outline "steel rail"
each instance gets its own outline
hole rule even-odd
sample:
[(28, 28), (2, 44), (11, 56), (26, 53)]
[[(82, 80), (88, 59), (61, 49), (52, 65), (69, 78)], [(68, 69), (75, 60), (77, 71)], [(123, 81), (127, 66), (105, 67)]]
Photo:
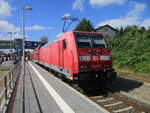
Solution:
[(124, 98), (119, 96), (112, 93), (109, 93), (108, 95), (123, 102), (128, 105), (133, 106), (135, 108), (145, 112), (148, 113), (150, 112), (150, 109), (144, 107), (140, 105), (136, 104), (135, 103)]

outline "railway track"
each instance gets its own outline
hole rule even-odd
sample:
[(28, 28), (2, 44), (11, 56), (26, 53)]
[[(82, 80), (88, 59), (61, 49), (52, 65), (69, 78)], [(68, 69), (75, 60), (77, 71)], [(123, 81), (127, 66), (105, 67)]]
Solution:
[[(83, 91), (83, 89), (79, 87), (78, 86), (77, 84), (73, 84), (69, 82), (65, 81), (65, 83), (66, 83), (73, 88), (84, 95), (88, 98), (90, 99), (110, 112), (111, 113), (150, 113), (150, 108), (147, 108), (140, 105), (134, 102), (131, 101), (133, 100), (128, 100), (122, 97), (110, 92), (106, 95), (108, 96), (103, 96), (102, 93), (95, 94), (97, 95), (95, 96), (90, 96), (94, 94), (91, 94), (91, 92), (87, 92)], [(60, 79), (58, 76), (57, 77)]]
[(89, 93), (92, 93), (90, 92), (89, 91), (87, 95), (87, 91), (86, 93), (80, 88), (76, 85), (73, 85), (69, 84), (69, 85), (81, 93), (85, 95), (85, 96), (93, 101), (107, 110), (111, 113), (150, 113), (150, 109), (146, 108), (147, 107), (140, 106), (140, 105), (133, 102), (131, 101), (133, 100), (128, 100), (120, 96), (119, 96), (116, 94), (110, 92), (106, 95), (108, 96), (101, 95), (103, 94), (98, 94), (95, 96), (88, 96), (90, 95), (94, 95)]
[(143, 107), (138, 105), (139, 104), (136, 104), (131, 101), (126, 100), (123, 98), (116, 95), (112, 93), (109, 93), (107, 97), (101, 96), (96, 96), (88, 97), (99, 105), (104, 107), (106, 109), (112, 113), (150, 113), (150, 111), (147, 109)]

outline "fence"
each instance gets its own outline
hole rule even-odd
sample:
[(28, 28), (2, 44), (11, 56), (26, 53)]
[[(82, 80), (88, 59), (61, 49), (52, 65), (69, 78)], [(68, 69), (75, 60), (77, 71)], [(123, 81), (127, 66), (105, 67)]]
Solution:
[(16, 64), (15, 66), (11, 67), (11, 69), (4, 75), (0, 78), (0, 112), (5, 112), (9, 103), (9, 101), (11, 97), (11, 95), (15, 86), (16, 81), (21, 71), (21, 63)]

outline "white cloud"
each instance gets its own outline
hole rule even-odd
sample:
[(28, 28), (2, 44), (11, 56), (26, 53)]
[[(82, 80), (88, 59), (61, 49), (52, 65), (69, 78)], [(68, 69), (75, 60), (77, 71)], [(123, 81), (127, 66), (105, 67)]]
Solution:
[(122, 18), (107, 20), (105, 21), (100, 23), (98, 26), (100, 25), (100, 26), (108, 24), (109, 25), (115, 28), (120, 28), (121, 26), (124, 27), (130, 25), (135, 25), (139, 24), (139, 21), (134, 18), (130, 17), (124, 17), (126, 18)]
[(7, 21), (3, 20), (0, 20), (0, 32), (16, 32), (17, 31), (17, 27), (16, 29), (15, 25), (11, 24)]
[(5, 35), (1, 34), (0, 35), (0, 40), (5, 40)]
[[(24, 37), (22, 36), (24, 35), (17, 33), (13, 35), (13, 39), (20, 38)], [(25, 37), (29, 37), (27, 35)]]
[(38, 25), (33, 25), (35, 26), (26, 27), (26, 30), (44, 30), (53, 29), (50, 27), (45, 27)]
[(118, 18), (114, 19), (106, 20), (102, 22), (99, 24), (97, 25), (99, 26), (106, 25), (106, 24), (110, 25), (115, 28), (119, 28), (122, 27), (120, 26), (125, 27), (129, 25), (141, 25), (140, 18), (141, 13), (143, 12), (146, 7), (146, 4), (142, 3), (143, 4), (139, 3), (135, 3), (132, 9), (123, 17)]
[(56, 38), (58, 38), (64, 33), (58, 33), (56, 36)]
[(70, 17), (71, 15), (69, 13), (65, 13), (63, 17)]
[(135, 3), (133, 9), (127, 13), (127, 17), (133, 17), (138, 18), (143, 11), (145, 10), (146, 6), (146, 4), (142, 3)]
[(127, 0), (89, 0), (89, 2), (91, 5), (102, 6), (106, 6), (112, 4), (122, 4)]
[(85, 0), (75, 0), (72, 6), (73, 11), (74, 10), (78, 10), (82, 12), (84, 9), (84, 5), (83, 7), (84, 1)]
[(46, 28), (47, 30), (54, 29), (52, 27), (48, 27)]
[[(5, 33), (6, 34), (0, 34), (0, 40), (11, 40), (11, 38), (9, 34)], [(12, 35), (12, 39), (21, 38), (22, 38), (22, 34), (17, 33)], [(26, 37), (28, 37), (27, 35)]]
[[(0, 40), (10, 40), (10, 36), (6, 33), (9, 32), (16, 32), (16, 34), (13, 34), (13, 39), (16, 38), (22, 38), (22, 35), (18, 33), (22, 31), (21, 30), (20, 28), (15, 26), (15, 25), (12, 24), (7, 21), (3, 20), (0, 20)], [(26, 26), (26, 30), (30, 31), (33, 30), (38, 30), (36, 31), (41, 30), (48, 30), (53, 28), (51, 27), (46, 27), (38, 25), (33, 25), (35, 26), (27, 27)], [(27, 36), (26, 36), (27, 38), (29, 37)]]
[(0, 17), (4, 17), (12, 15), (11, 14), (11, 12), (12, 8), (9, 3), (3, 0), (0, 0)]
[[(49, 30), (53, 28), (51, 27), (46, 27), (39, 25), (32, 25), (34, 26), (29, 26), (25, 27), (26, 30), (30, 31), (34, 31), (45, 30)], [(17, 31), (20, 31), (21, 29), (22, 28), (17, 28)]]
[(12, 35), (13, 37), (12, 36), (13, 40), (15, 38), (22, 38), (22, 35), (18, 33), (20, 30), (20, 28), (18, 28), (14, 25), (9, 23), (9, 22), (4, 20), (0, 20), (0, 34), (1, 32), (0, 36), (0, 40), (10, 40), (11, 39), (9, 34), (6, 33), (9, 32), (13, 32), (17, 33)]
[(142, 26), (144, 26), (146, 28), (150, 27), (150, 18), (146, 18), (148, 19), (145, 19), (141, 25)]
[[(20, 28), (15, 26), (16, 25), (11, 24), (7, 21), (4, 20), (0, 20), (0, 32), (19, 32), (20, 30)], [(32, 26), (26, 27), (26, 30), (30, 30), (28, 31), (35, 30), (48, 30), (53, 28), (51, 27), (46, 27), (38, 25), (36, 25)]]

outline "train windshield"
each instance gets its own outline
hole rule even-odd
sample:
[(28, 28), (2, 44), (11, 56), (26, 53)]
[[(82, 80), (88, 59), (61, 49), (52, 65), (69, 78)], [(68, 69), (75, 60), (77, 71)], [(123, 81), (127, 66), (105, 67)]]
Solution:
[(101, 37), (94, 37), (90, 39), (94, 40), (93, 41), (93, 48), (105, 48), (105, 44), (106, 46), (104, 39)]
[(91, 48), (90, 38), (88, 37), (79, 37), (78, 39), (77, 37), (77, 42), (78, 48)]
[(106, 48), (106, 44), (104, 40), (102, 35), (97, 35), (93, 34), (95, 35), (91, 34), (77, 34), (75, 35), (76, 39), (77, 47), (80, 48)]

